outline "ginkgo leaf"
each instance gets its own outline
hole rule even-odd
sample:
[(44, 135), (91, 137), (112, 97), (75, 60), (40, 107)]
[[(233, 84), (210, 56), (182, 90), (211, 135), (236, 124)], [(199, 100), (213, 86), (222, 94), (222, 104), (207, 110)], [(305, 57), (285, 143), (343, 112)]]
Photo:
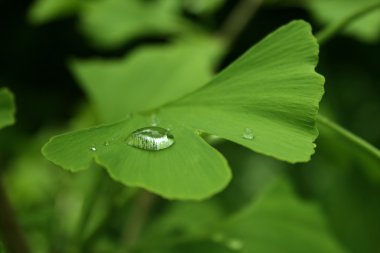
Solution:
[[(168, 149), (156, 152), (142, 150), (128, 145), (126, 141), (129, 134), (135, 130), (146, 126), (150, 124), (149, 118), (135, 115), (132, 119), (119, 122), (114, 124), (101, 126), (54, 137), (44, 148), (43, 152), (48, 159), (63, 167), (72, 171), (79, 171), (87, 168), (93, 159), (99, 164), (105, 167), (112, 178), (127, 185), (143, 187), (169, 198), (194, 199), (200, 199), (211, 195), (225, 187), (231, 177), (228, 165), (223, 156), (210, 146), (201, 138), (194, 134), (193, 130), (180, 124), (172, 124), (172, 133), (176, 138), (176, 143)], [(163, 125), (168, 126), (167, 122), (162, 122)]]
[(167, 106), (162, 110), (162, 114), (166, 117), (181, 121), (199, 130), (222, 137), (245, 146), (257, 152), (272, 156), (279, 159), (292, 162), (308, 161), (314, 150), (313, 142), (318, 134), (315, 125), (315, 120), (323, 91), (324, 78), (314, 71), (318, 58), (318, 45), (311, 33), (309, 25), (301, 21), (296, 21), (279, 29), (257, 44), (236, 61), (219, 74), (207, 85), (202, 89), (178, 101)]
[(15, 109), (14, 100), (12, 93), (6, 88), (0, 88), (0, 128), (2, 128), (11, 125), (15, 122), (15, 116), (14, 118), (15, 113)]
[(183, 96), (198, 89), (211, 79), (213, 64), (220, 51), (221, 45), (215, 40), (200, 38), (187, 43), (179, 42), (171, 45), (143, 46), (121, 59), (110, 60), (98, 59), (72, 61), (71, 67), (80, 84), (87, 93), (95, 106), (103, 121), (114, 121), (125, 117), (128, 113), (141, 112), (155, 109), (164, 104), (178, 99)]
[[(141, 149), (128, 145), (127, 139), (130, 134), (140, 128), (152, 125), (151, 114), (147, 113), (136, 114), (131, 118), (120, 121), (116, 123), (78, 131), (55, 137), (43, 147), (43, 153), (48, 159), (65, 168), (74, 171), (88, 168), (93, 159), (104, 167), (114, 179), (133, 186), (140, 186), (169, 198), (192, 199), (203, 199), (223, 189), (230, 179), (230, 171), (224, 158), (203, 140), (199, 136), (199, 131), (217, 135), (245, 146), (255, 151), (283, 160), (292, 162), (307, 161), (314, 151), (313, 142), (317, 136), (315, 121), (319, 102), (323, 93), (323, 78), (314, 71), (318, 56), (318, 46), (308, 24), (302, 21), (295, 21), (280, 28), (253, 47), (239, 59), (223, 71), (205, 86), (174, 102), (169, 103), (175, 97), (175, 93), (159, 102), (163, 105), (165, 99), (167, 104), (155, 110), (155, 124), (165, 129), (170, 129), (175, 141), (174, 145), (161, 151), (152, 151)], [(128, 113), (127, 102), (124, 96), (111, 97), (109, 93), (104, 93), (104, 100), (122, 107)], [(134, 90), (122, 89), (116, 91), (122, 94), (134, 94)], [(142, 108), (148, 99), (141, 93), (140, 103)], [(148, 69), (144, 69), (140, 74), (145, 76), (149, 75)], [(171, 80), (172, 76), (166, 76), (173, 84), (182, 80)], [(162, 82), (150, 82), (150, 84), (160, 86)], [(184, 77), (179, 74), (176, 78)], [(164, 85), (165, 89), (172, 89)]]

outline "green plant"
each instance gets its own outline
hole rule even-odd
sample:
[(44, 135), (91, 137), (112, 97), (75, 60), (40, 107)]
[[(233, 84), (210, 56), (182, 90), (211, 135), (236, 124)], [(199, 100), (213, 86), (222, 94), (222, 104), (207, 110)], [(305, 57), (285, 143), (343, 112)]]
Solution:
[[(210, 32), (208, 27), (199, 25), (225, 5), (224, 1), (193, 2), (164, 0), (148, 1), (133, 0), (67, 1), (40, 0), (31, 7), (28, 17), (35, 25), (76, 15), (79, 28), (97, 53), (106, 54), (124, 45), (131, 46), (127, 53), (118, 53), (118, 58), (102, 58), (82, 59), (74, 56), (67, 62), (68, 68), (88, 98), (67, 125), (42, 127), (34, 138), (21, 142), (22, 151), (15, 158), (4, 161), (4, 185), (9, 190), (10, 202), (4, 191), (0, 203), (20, 211), (21, 226), (26, 232), (26, 239), (11, 208), (5, 208), (4, 217), (12, 223), (0, 222), (1, 239), (9, 252), (28, 252), (28, 241), (35, 252), (260, 252), (375, 252), (380, 248), (375, 237), (380, 234), (375, 218), (380, 206), (376, 198), (380, 174), (380, 150), (318, 112), (324, 89), (324, 77), (316, 72), (320, 47), (341, 31), (348, 31), (356, 36), (376, 41), (375, 33), (369, 30), (361, 34), (360, 24), (350, 30), (345, 29), (367, 14), (375, 16), (379, 3), (368, 1), (368, 5), (359, 6), (331, 23), (331, 15), (322, 19), (330, 24), (314, 36), (310, 24), (301, 20), (292, 21), (280, 27), (256, 43), (241, 56), (215, 75), (215, 70), (227, 53), (239, 39), (238, 35), (261, 5), (278, 6), (276, 1), (240, 1), (218, 32)], [(0, 89), (0, 128), (14, 123), (14, 108), (12, 97), (8, 90)], [(286, 1), (286, 3), (307, 8), (318, 18), (323, 1)], [(165, 36), (166, 42), (133, 44), (136, 38)], [(10, 128), (5, 140), (17, 140), (17, 129)], [(322, 104), (321, 112), (334, 118), (330, 105)], [(367, 214), (350, 222), (345, 221), (362, 212)], [(330, 3), (342, 6), (347, 3), (337, 0)], [(368, 23), (376, 27), (376, 17)], [(50, 163), (40, 157), (41, 145), (43, 155)]]

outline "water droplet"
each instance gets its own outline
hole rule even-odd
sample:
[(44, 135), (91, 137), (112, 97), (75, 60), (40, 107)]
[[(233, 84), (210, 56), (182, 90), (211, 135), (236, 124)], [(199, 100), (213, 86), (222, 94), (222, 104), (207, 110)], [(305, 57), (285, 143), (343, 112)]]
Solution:
[(152, 114), (151, 117), (151, 125), (154, 126), (158, 126), (159, 124), (160, 123), (158, 118), (156, 114)]
[(131, 133), (126, 140), (128, 145), (141, 149), (151, 151), (157, 151), (165, 149), (173, 145), (175, 141), (174, 140), (174, 136), (166, 129), (154, 126), (150, 127), (147, 127), (139, 129)]
[(237, 239), (228, 239), (230, 240), (226, 241), (226, 246), (232, 250), (233, 250), (237, 251), (242, 249), (244, 245), (242, 241)]
[(89, 150), (93, 152), (96, 152), (97, 150), (96, 146), (93, 144), (90, 148)]
[(251, 128), (245, 128), (244, 132), (243, 133), (242, 138), (248, 140), (253, 140), (254, 138), (253, 132)]

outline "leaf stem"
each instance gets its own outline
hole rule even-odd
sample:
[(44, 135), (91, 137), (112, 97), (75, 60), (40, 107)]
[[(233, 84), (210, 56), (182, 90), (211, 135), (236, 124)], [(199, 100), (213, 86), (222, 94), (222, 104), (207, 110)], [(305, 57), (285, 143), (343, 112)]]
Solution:
[(357, 145), (362, 148), (363, 148), (363, 150), (380, 160), (380, 151), (375, 147), (366, 141), (357, 136), (345, 129), (333, 122), (327, 118), (319, 114), (317, 118), (317, 123), (322, 125), (330, 129), (339, 134), (347, 139), (351, 142)]
[(157, 200), (157, 197), (151, 193), (144, 190), (141, 190), (137, 196), (134, 204), (128, 218), (121, 235), (121, 240), (123, 244), (129, 247), (136, 243), (141, 233), (142, 229), (146, 222), (150, 214), (151, 209), (154, 204)]
[(23, 232), (20, 227), (18, 223), (12, 207), (2, 183), (2, 179), (0, 177), (0, 207), (1, 211), (0, 220), (0, 231), (1, 237), (9, 253), (30, 253), (31, 251), (28, 244)]
[(324, 44), (325, 43), (335, 35), (344, 29), (354, 21), (367, 14), (379, 8), (380, 8), (380, 2), (375, 2), (377, 3), (372, 3), (368, 4), (357, 10), (348, 15), (341, 20), (328, 26), (317, 34), (316, 37), (320, 45)]
[(229, 46), (233, 43), (249, 22), (262, 4), (263, 0), (242, 0), (237, 3), (235, 7), (230, 13), (225, 20), (218, 34), (227, 41), (227, 46)]

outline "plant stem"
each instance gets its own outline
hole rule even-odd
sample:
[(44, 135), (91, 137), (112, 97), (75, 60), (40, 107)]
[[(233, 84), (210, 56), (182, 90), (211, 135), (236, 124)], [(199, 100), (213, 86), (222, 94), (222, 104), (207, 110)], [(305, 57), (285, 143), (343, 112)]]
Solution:
[(227, 41), (228, 45), (227, 46), (231, 45), (247, 25), (259, 8), (263, 1), (264, 0), (242, 0), (237, 3), (235, 7), (227, 17), (219, 32), (219, 36), (223, 38)]
[(0, 231), (1, 237), (9, 253), (30, 253), (31, 251), (26, 240), (24, 235), (18, 223), (16, 218), (12, 207), (2, 183), (2, 178), (0, 178), (0, 207), (1, 211), (0, 220)]
[(156, 201), (157, 197), (151, 193), (150, 193), (142, 189), (136, 198), (135, 203), (132, 207), (127, 221), (122, 232), (121, 239), (124, 245), (130, 246), (134, 245), (137, 241), (141, 233), (142, 229), (145, 224), (150, 213), (152, 207)]
[(379, 8), (380, 8), (380, 2), (376, 2), (378, 3), (374, 3), (368, 4), (352, 13), (341, 20), (328, 26), (317, 34), (316, 37), (320, 45), (324, 44), (325, 43), (335, 35), (344, 29), (354, 21), (363, 16)]
[(319, 114), (317, 118), (317, 123), (322, 125), (330, 129), (344, 137), (351, 142), (361, 147), (368, 153), (372, 155), (378, 159), (380, 159), (380, 151), (369, 143), (357, 136), (345, 129), (331, 121), (325, 117)]

